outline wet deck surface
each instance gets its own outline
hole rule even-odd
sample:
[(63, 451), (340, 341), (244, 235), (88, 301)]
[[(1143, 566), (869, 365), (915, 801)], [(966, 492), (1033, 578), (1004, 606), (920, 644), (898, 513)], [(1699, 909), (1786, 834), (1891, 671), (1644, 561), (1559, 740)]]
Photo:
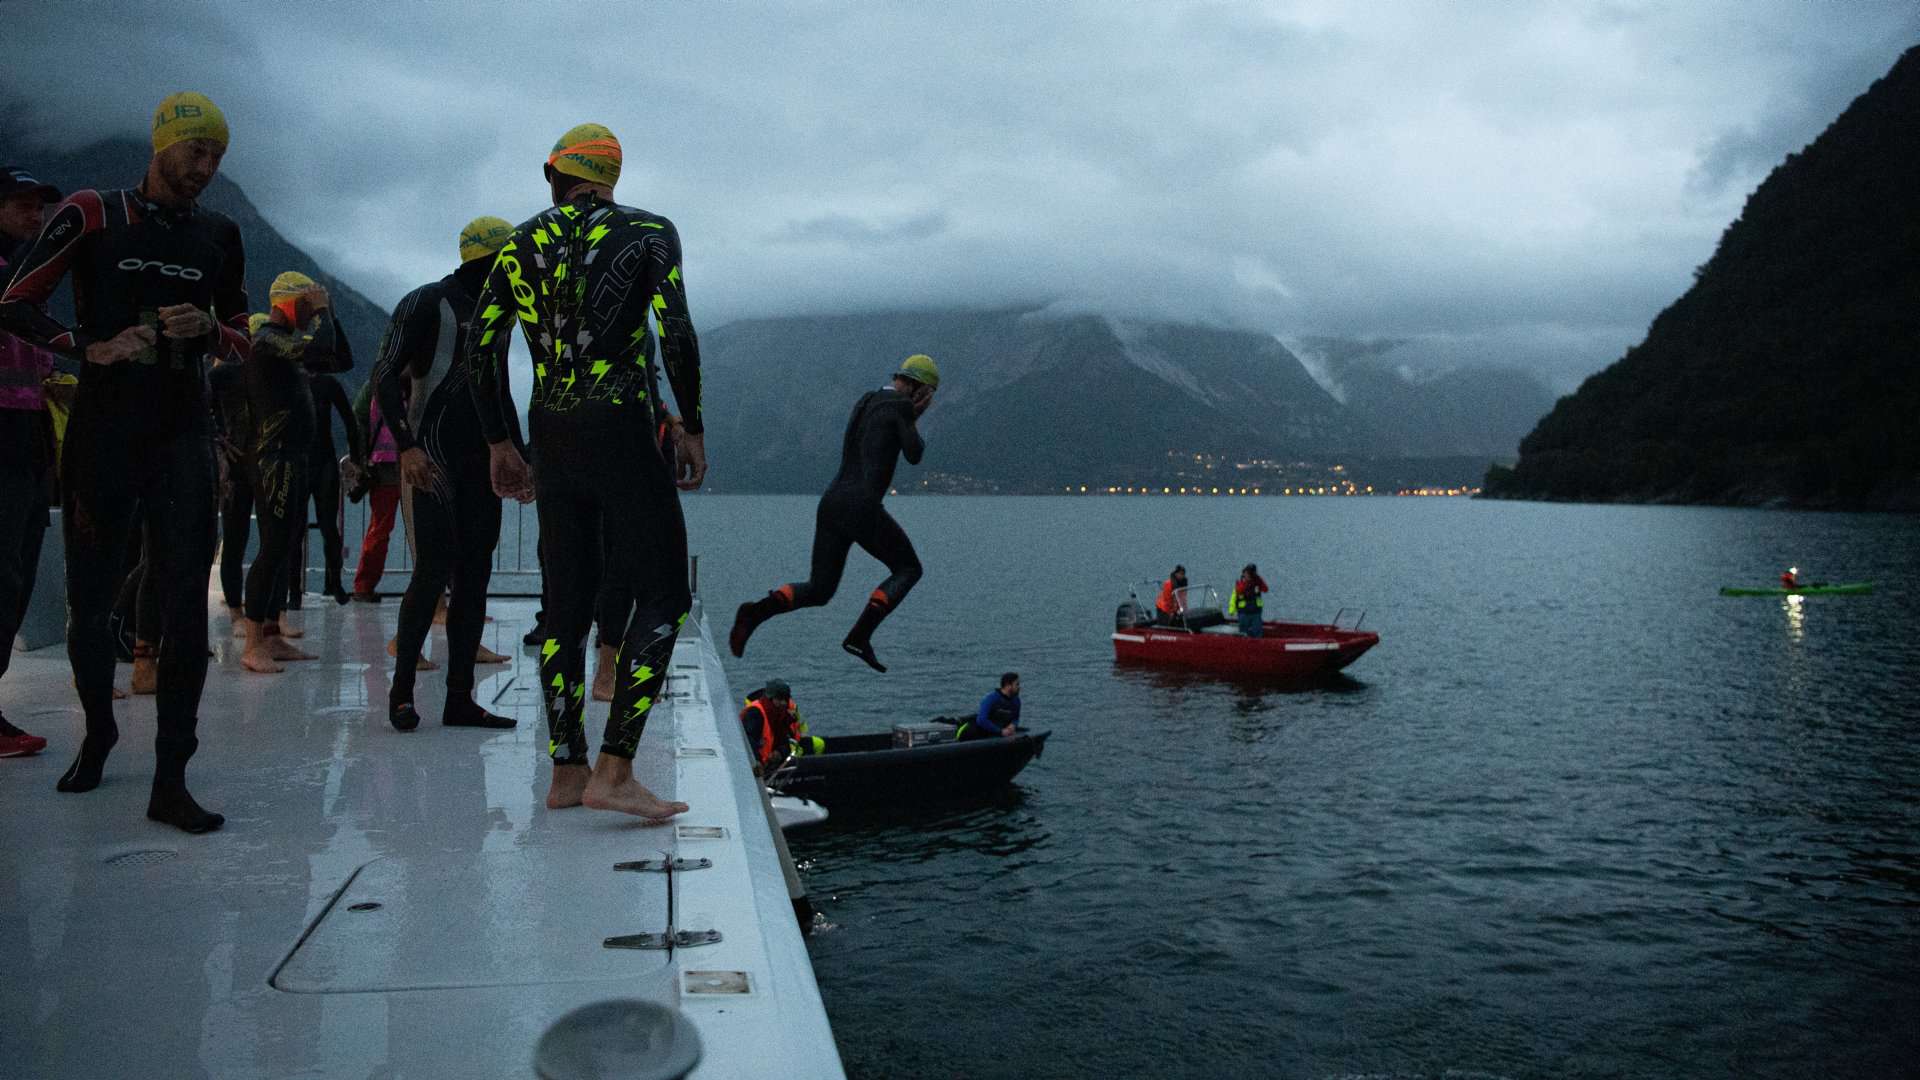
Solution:
[[(521, 722), (510, 733), (441, 727), (442, 672), (419, 675), (420, 729), (401, 735), (384, 722), (396, 602), (341, 607), (312, 596), (293, 620), (309, 631), (302, 644), (320, 657), (272, 677), (244, 672), (222, 608), (209, 620), (215, 647), (189, 780), (197, 799), (228, 817), (222, 832), (194, 837), (143, 818), (153, 760), (154, 704), (149, 696), (118, 704), (121, 739), (98, 790), (78, 796), (54, 791), (83, 730), (63, 646), (16, 654), (0, 692), (9, 719), (51, 743), (38, 758), (0, 760), (0, 829), (7, 867), (0, 882), (0, 981), (9, 1022), (0, 1026), (0, 1071), (9, 1076), (530, 1076), (532, 1048), (545, 1027), (573, 1006), (618, 996), (680, 1006), (702, 1032), (708, 1057), (695, 1076), (841, 1075), (805, 951), (792, 919), (737, 735), (719, 722), (726, 680), (709, 642), (685, 633), (674, 655), (668, 702), (656, 710), (636, 762), (638, 777), (658, 793), (694, 804), (677, 828), (582, 809), (547, 811), (546, 735), (532, 657), (520, 644), (536, 604), (494, 601), (484, 643), (512, 661), (479, 669), (478, 701)], [(713, 870), (675, 876), (675, 925), (725, 928), (721, 944), (671, 953), (604, 949), (604, 937), (664, 930), (667, 883), (663, 875), (614, 872), (616, 861), (714, 856)], [(720, 997), (698, 991), (730, 982), (707, 971), (744, 973), (748, 993)], [(445, 631), (434, 629), (428, 655), (444, 660)], [(594, 744), (608, 706), (587, 712)], [(761, 1037), (771, 1029), (790, 1039), (786, 1054)]]

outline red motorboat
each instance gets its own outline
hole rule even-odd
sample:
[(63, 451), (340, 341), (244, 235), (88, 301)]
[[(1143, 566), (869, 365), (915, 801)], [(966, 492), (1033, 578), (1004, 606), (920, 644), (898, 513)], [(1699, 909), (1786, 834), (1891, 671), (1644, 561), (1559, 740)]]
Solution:
[[(1195, 670), (1238, 676), (1305, 681), (1339, 672), (1379, 642), (1379, 634), (1359, 629), (1363, 611), (1347, 626), (1345, 609), (1329, 624), (1263, 621), (1264, 637), (1244, 637), (1228, 621), (1211, 586), (1200, 585), (1176, 592), (1179, 614), (1169, 617), (1139, 602), (1137, 590), (1118, 609), (1113, 640), (1116, 662)], [(1146, 584), (1150, 596), (1154, 585)]]

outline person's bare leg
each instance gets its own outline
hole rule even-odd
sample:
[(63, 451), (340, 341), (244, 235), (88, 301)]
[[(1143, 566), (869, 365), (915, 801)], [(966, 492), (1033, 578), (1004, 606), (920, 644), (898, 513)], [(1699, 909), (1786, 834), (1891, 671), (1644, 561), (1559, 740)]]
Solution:
[(157, 689), (157, 662), (153, 645), (140, 639), (136, 639), (132, 666), (131, 681), (132, 693), (140, 695), (154, 695)]
[(582, 805), (584, 795), (589, 783), (591, 769), (585, 765), (555, 765), (546, 804), (549, 809), (563, 809)]
[(612, 645), (600, 644), (597, 649), (595, 676), (591, 692), (592, 700), (600, 702), (612, 702), (615, 686), (616, 650)]
[(285, 639), (284, 628), (273, 622), (264, 623), (263, 634), (264, 645), (272, 659), (279, 661), (301, 661), (317, 659), (315, 655), (306, 652)]
[(232, 636), (236, 638), (242, 638), (246, 637), (245, 618), (243, 608), (228, 608), (232, 627)]
[(266, 643), (265, 623), (247, 618), (244, 622), (246, 638), (241, 657), (242, 666), (247, 670), (258, 673), (282, 673), (285, 667), (276, 661)]
[(595, 763), (581, 802), (590, 808), (625, 813), (653, 821), (664, 821), (689, 809), (688, 805), (682, 802), (662, 800), (633, 778), (633, 761), (603, 751)]

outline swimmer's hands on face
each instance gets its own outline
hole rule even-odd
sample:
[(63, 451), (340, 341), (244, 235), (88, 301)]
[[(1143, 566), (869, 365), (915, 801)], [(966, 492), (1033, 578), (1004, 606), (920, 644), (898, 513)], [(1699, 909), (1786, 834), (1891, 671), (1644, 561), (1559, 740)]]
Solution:
[(330, 296), (323, 286), (316, 284), (301, 292), (295, 299), (295, 323), (301, 327), (308, 327), (319, 313), (330, 310)]
[(91, 343), (86, 348), (86, 361), (97, 365), (108, 366), (136, 358), (153, 345), (157, 335), (152, 327), (137, 325), (126, 328), (110, 339)]
[(533, 501), (534, 491), (530, 468), (511, 441), (503, 441), (489, 444), (490, 464), (490, 477), (495, 493), (503, 498), (511, 498), (523, 504)]
[(924, 385), (919, 385), (911, 396), (914, 412), (916, 418), (924, 414), (930, 406), (935, 393), (934, 389)]

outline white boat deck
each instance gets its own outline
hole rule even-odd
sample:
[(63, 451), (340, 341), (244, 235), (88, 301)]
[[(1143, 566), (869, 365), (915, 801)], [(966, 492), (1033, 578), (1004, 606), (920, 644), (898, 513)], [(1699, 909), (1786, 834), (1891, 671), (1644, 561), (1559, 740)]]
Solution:
[[(244, 673), (222, 609), (209, 620), (215, 647), (189, 780), (197, 799), (228, 817), (223, 831), (194, 837), (143, 818), (153, 759), (153, 698), (118, 705), (122, 735), (100, 788), (85, 795), (56, 794), (53, 784), (76, 750), (82, 726), (62, 645), (17, 654), (0, 690), (9, 719), (51, 742), (41, 756), (0, 762), (0, 1077), (530, 1077), (540, 1034), (571, 1008), (606, 999), (644, 999), (679, 1009), (699, 1032), (705, 1055), (693, 1077), (842, 1077), (842, 1069), (792, 909), (719, 659), (697, 610), (673, 655), (667, 703), (655, 709), (635, 765), (642, 782), (693, 809), (666, 827), (581, 808), (547, 811), (547, 736), (531, 659), (519, 645), (535, 603), (492, 601), (486, 643), (513, 663), (480, 670), (479, 700), (521, 722), (511, 733), (442, 728), (437, 722), (444, 685), (438, 671), (419, 675), (420, 730), (403, 736), (384, 722), (389, 638), (399, 604), (341, 607), (314, 595), (292, 619), (319, 658), (272, 677)], [(718, 930), (718, 942), (655, 951), (604, 947), (607, 937)], [(673, 858), (713, 865), (667, 873), (615, 871), (617, 863)], [(588, 708), (589, 741), (597, 746), (605, 704)], [(443, 659), (447, 639), (436, 627), (428, 652)]]

